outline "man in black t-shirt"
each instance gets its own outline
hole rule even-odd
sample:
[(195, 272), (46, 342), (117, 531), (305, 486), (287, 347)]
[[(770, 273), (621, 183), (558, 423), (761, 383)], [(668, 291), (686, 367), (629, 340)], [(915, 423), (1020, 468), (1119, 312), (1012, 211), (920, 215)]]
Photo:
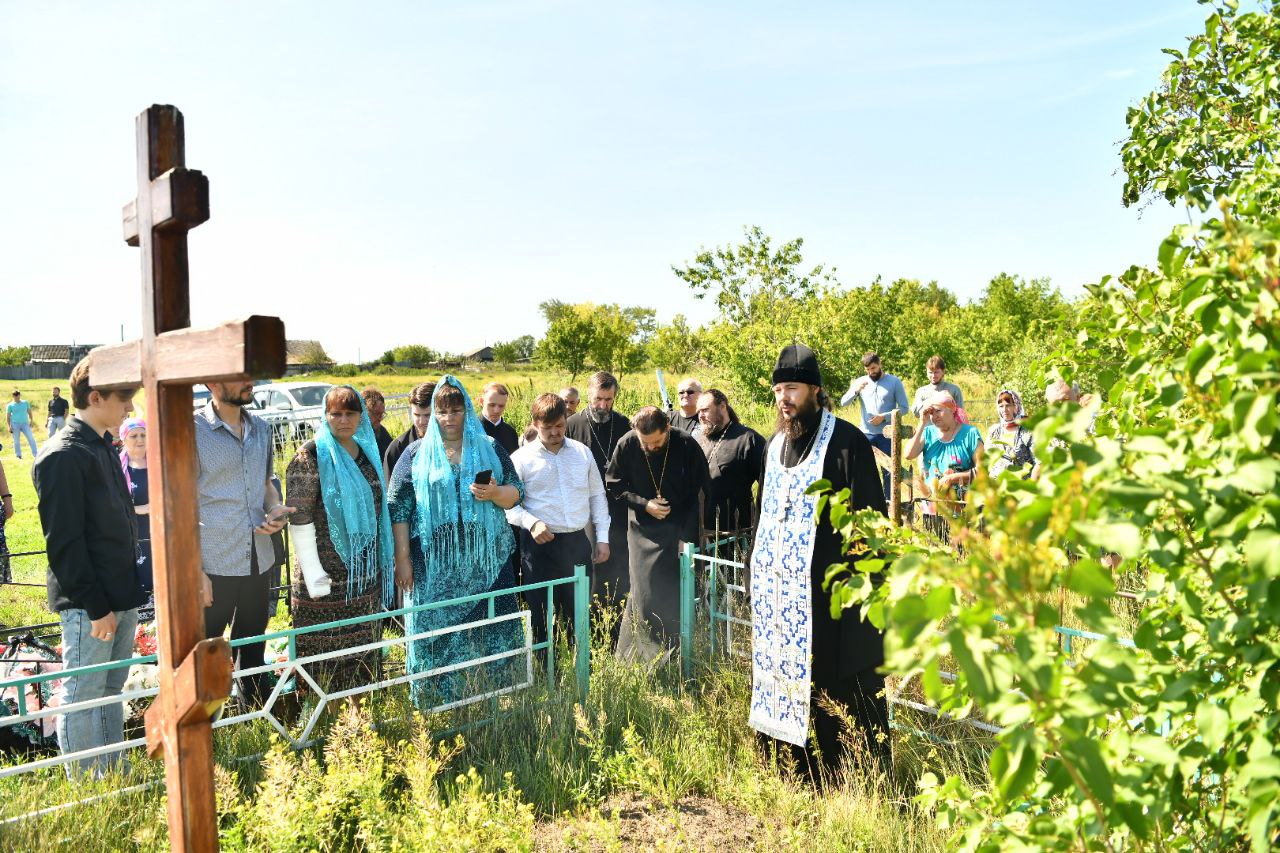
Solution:
[(47, 406), (48, 417), (46, 425), (48, 437), (52, 437), (58, 430), (64, 427), (67, 414), (69, 410), (69, 402), (60, 396), (60, 387), (53, 387), (52, 396)]

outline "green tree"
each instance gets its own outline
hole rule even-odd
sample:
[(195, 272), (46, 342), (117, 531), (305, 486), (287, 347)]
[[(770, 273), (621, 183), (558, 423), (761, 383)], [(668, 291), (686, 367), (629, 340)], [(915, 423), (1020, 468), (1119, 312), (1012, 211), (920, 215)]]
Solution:
[(703, 358), (701, 337), (696, 331), (690, 328), (684, 315), (678, 314), (673, 317), (671, 324), (659, 326), (647, 346), (650, 362), (655, 366), (660, 367), (673, 373), (684, 373)]
[(1280, 99), (1276, 53), (1280, 40), (1280, 20), (1274, 3), (1263, 0), (1256, 11), (1241, 15), (1234, 0), (1217, 0), (1201, 34), (1190, 38), (1185, 50), (1165, 49), (1175, 59), (1166, 67), (1160, 87), (1127, 113), (1130, 135), (1121, 148), (1126, 179), (1122, 199), (1127, 206), (1158, 196), (1171, 202), (1183, 201), (1205, 211), (1219, 197), (1247, 198), (1262, 212), (1280, 212)]
[(548, 311), (544, 302), (543, 309), (548, 318), (548, 328), (536, 351), (536, 357), (550, 367), (569, 373), (573, 382), (586, 367), (595, 337), (595, 331), (589, 306), (570, 306), (569, 310), (556, 309)]
[(415, 368), (425, 367), (439, 358), (439, 354), (425, 345), (412, 344), (396, 347), (394, 351), (394, 363), (406, 363)]
[(492, 350), (494, 361), (503, 365), (509, 365), (518, 360), (517, 348), (513, 342), (500, 342), (492, 345)]
[(821, 287), (835, 283), (834, 268), (827, 270), (821, 263), (804, 273), (802, 256), (803, 238), (796, 238), (773, 250), (771, 238), (758, 226), (744, 228), (745, 241), (741, 244), (700, 250), (692, 262), (683, 267), (672, 266), (673, 272), (690, 286), (698, 298), (712, 296), (722, 317), (731, 324), (740, 325), (751, 319), (758, 310), (787, 299), (798, 299), (813, 294)]
[(495, 361), (504, 364), (511, 364), (532, 357), (536, 346), (535, 338), (529, 334), (509, 341), (495, 343), (492, 348)]
[(646, 352), (644, 334), (636, 319), (651, 320), (654, 313), (652, 309), (622, 308), (616, 305), (594, 306), (590, 314), (593, 331), (589, 353), (590, 360), (598, 368), (619, 375), (636, 370), (643, 366)]
[(29, 347), (21, 346), (11, 346), (9, 347), (0, 348), (0, 366), (20, 366), (25, 364), (30, 360), (31, 352)]

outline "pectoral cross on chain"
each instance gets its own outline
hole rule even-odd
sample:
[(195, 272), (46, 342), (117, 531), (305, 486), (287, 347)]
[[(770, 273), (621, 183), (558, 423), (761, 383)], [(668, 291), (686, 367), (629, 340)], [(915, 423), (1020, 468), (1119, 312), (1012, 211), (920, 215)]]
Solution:
[(211, 716), (230, 693), (232, 662), (225, 639), (205, 640), (198, 528), (197, 461), (193, 415), (192, 383), (283, 375), (285, 366), (285, 333), (281, 319), (256, 316), (200, 331), (190, 330), (187, 232), (209, 217), (208, 181), (201, 172), (185, 168), (183, 116), (174, 106), (153, 106), (136, 118), (138, 196), (123, 209), (125, 242), (142, 250), (143, 339), (93, 350), (90, 357), (90, 385), (101, 390), (144, 386), (148, 425), (147, 438), (152, 511), (151, 522), (158, 643), (160, 694), (145, 716), (148, 754), (165, 758), (170, 843), (175, 851), (217, 850), (218, 827), (214, 796)]

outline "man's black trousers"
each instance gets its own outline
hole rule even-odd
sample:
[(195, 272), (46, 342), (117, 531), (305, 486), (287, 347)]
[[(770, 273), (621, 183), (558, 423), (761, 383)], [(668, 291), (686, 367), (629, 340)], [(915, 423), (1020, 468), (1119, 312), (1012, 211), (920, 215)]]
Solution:
[[(575, 565), (582, 565), (590, 571), (592, 552), (591, 544), (582, 530), (556, 534), (552, 540), (544, 544), (537, 543), (529, 531), (522, 529), (520, 550), (523, 572), (523, 583), (528, 584), (573, 577)], [(561, 631), (573, 631), (572, 619), (574, 614), (574, 584), (562, 584), (553, 588), (554, 611)], [(539, 643), (547, 639), (547, 590), (543, 589), (525, 594), (531, 613), (534, 642)]]
[[(205, 637), (210, 638), (221, 637), (229, 625), (231, 640), (265, 634), (269, 616), (270, 590), (276, 571), (258, 571), (255, 556), (249, 576), (210, 576), (213, 590), (213, 605), (205, 609)], [(258, 707), (269, 693), (267, 672), (240, 678), (240, 694), (249, 707)], [(265, 643), (259, 642), (241, 646), (234, 649), (237, 670), (263, 666)]]

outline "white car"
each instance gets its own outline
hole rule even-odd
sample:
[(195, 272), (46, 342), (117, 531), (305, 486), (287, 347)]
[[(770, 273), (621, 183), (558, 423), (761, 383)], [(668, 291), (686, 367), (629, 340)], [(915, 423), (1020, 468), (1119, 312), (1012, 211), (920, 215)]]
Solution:
[(290, 382), (286, 383), (268, 383), (255, 386), (253, 393), (253, 413), (272, 425), (276, 443), (282, 446), (290, 440), (300, 442), (310, 439), (321, 425), (324, 414), (324, 397), (333, 385), (325, 383), (307, 382)]
[(211, 398), (211, 393), (205, 385), (201, 384), (193, 385), (193, 410), (198, 412), (205, 407)]

